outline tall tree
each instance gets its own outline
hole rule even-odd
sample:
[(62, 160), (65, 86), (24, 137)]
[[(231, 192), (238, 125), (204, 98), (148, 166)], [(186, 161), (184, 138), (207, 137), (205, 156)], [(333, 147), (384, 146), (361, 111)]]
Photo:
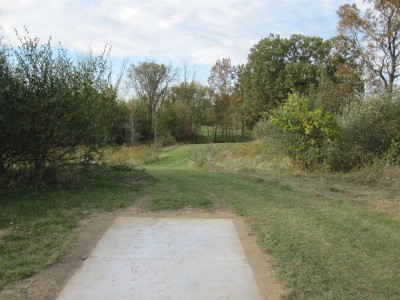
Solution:
[(127, 124), (129, 128), (129, 140), (132, 145), (136, 143), (139, 140), (145, 138), (149, 135), (148, 129), (146, 116), (147, 112), (147, 103), (143, 100), (132, 99), (126, 103), (128, 113), (127, 114)]
[(170, 87), (176, 77), (177, 73), (171, 65), (159, 64), (152, 60), (149, 61), (141, 62), (137, 65), (132, 64), (127, 74), (128, 86), (132, 88), (136, 94), (136, 98), (146, 101), (147, 105), (147, 121), (149, 132), (152, 131), (155, 145), (157, 145), (157, 109), (161, 109)]
[(218, 60), (211, 69), (210, 74), (208, 81), (212, 95), (214, 111), (214, 139), (216, 139), (217, 131), (219, 125), (222, 125), (225, 132), (226, 139), (228, 129), (231, 101), (231, 97), (233, 93), (234, 85), (234, 81), (236, 77), (235, 67), (231, 65), (231, 61), (230, 58), (223, 58), (222, 60)]
[[(210, 102), (210, 98), (209, 91), (208, 87), (200, 84), (195, 81), (189, 83), (184, 81), (177, 85), (172, 87), (169, 97), (170, 101), (175, 105), (171, 106), (176, 108), (181, 107), (179, 103), (183, 103), (189, 107), (189, 111), (190, 115), (188, 116), (190, 120), (189, 132), (191, 132), (191, 137), (195, 143), (196, 141), (196, 135), (198, 134), (200, 127), (205, 121), (205, 109), (209, 106)], [(179, 137), (175, 136), (178, 140), (179, 140)]]
[(331, 48), (330, 42), (318, 37), (310, 37), (299, 35), (293, 35), (288, 39), (282, 38), (278, 35), (271, 34), (268, 38), (263, 39), (252, 48), (248, 57), (248, 62), (244, 67), (240, 69), (239, 82), (243, 91), (245, 116), (246, 123), (250, 128), (256, 123), (263, 113), (275, 107), (280, 103), (286, 100), (289, 94), (296, 92), (302, 94), (308, 93), (309, 89), (319, 84), (319, 73), (321, 66), (325, 66), (327, 62)]
[(321, 67), (318, 76), (318, 85), (309, 92), (309, 97), (313, 104), (326, 110), (332, 113), (338, 113), (347, 104), (354, 99), (354, 95), (364, 91), (363, 70), (358, 52), (352, 41), (342, 36), (337, 36), (330, 39), (331, 50), (326, 64)]
[(371, 4), (363, 13), (355, 4), (346, 4), (341, 6), (338, 11), (339, 21), (338, 26), (338, 30), (340, 34), (353, 40), (357, 47), (365, 65), (368, 75), (369, 83), (373, 86), (382, 86), (388, 91), (392, 91), (394, 83), (400, 75), (400, 46), (399, 42), (400, 36), (400, 0), (363, 0), (364, 3)]

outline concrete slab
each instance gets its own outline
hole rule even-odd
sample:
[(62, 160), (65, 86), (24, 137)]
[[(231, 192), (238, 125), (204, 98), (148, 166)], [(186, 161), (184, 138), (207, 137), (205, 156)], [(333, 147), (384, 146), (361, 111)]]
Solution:
[(57, 299), (61, 300), (70, 299), (202, 299), (260, 299), (260, 295), (232, 220), (224, 219), (185, 219), (163, 218), (121, 218), (117, 219), (105, 234), (82, 267), (70, 280)]

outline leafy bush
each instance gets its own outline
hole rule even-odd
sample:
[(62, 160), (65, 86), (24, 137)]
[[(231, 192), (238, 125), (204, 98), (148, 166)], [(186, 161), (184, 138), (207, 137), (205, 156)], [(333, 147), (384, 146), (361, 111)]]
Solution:
[(157, 141), (157, 147), (165, 147), (172, 146), (176, 144), (177, 144), (177, 142), (174, 136), (172, 136), (170, 132), (163, 132), (158, 136)]
[(379, 93), (368, 96), (352, 103), (343, 109), (343, 114), (339, 117), (339, 122), (352, 148), (357, 150), (362, 157), (363, 164), (367, 164), (372, 163), (375, 158), (387, 158), (393, 160), (400, 155), (399, 147), (400, 137), (400, 96), (397, 91), (392, 93)]
[(333, 116), (321, 109), (312, 107), (309, 100), (294, 94), (289, 96), (288, 100), (277, 109), (271, 112), (268, 121), (258, 125), (257, 132), (262, 135), (271, 143), (271, 138), (273, 143), (282, 151), (286, 151), (291, 159), (293, 163), (304, 169), (312, 169), (322, 164), (328, 169), (336, 169), (341, 167), (336, 165), (331, 165), (332, 161), (328, 159), (333, 149), (343, 141), (343, 136), (341, 130)]
[(84, 157), (88, 157), (100, 147), (111, 142), (113, 138), (112, 132), (117, 111), (116, 92), (110, 83), (110, 68), (108, 62), (108, 48), (101, 54), (97, 56), (89, 54), (73, 61), (64, 48), (59, 44), (56, 48), (52, 45), (50, 40), (45, 44), (40, 44), (39, 38), (22, 37), (18, 36), (21, 45), (14, 48), (10, 46), (2, 48), (0, 58), (0, 138), (0, 175), (4, 174), (9, 168), (17, 168), (21, 169), (34, 167), (37, 174), (41, 174), (47, 164), (54, 165), (76, 159), (80, 149), (84, 149)]
[(392, 142), (391, 146), (387, 152), (385, 153), (384, 160), (387, 163), (385, 164), (397, 166), (400, 164), (400, 141), (396, 142), (393, 139)]

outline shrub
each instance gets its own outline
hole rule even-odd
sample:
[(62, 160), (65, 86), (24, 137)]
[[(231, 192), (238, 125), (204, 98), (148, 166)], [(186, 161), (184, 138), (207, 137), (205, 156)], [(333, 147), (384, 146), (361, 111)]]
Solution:
[(385, 92), (371, 95), (350, 104), (344, 108), (343, 113), (339, 118), (339, 122), (352, 148), (358, 149), (363, 158), (363, 164), (371, 163), (376, 158), (383, 158), (386, 156), (391, 159), (396, 158), (399, 154), (399, 147), (397, 146), (400, 141), (400, 96), (398, 92), (394, 92), (390, 94)]
[(172, 136), (170, 132), (163, 132), (158, 136), (157, 143), (157, 147), (165, 147), (172, 146), (176, 144), (177, 144), (177, 142), (174, 136)]
[(196, 147), (191, 150), (189, 154), (189, 158), (192, 164), (197, 167), (200, 168), (210, 163), (214, 160), (215, 154), (215, 149), (213, 144), (208, 144), (210, 145), (200, 147)]
[(271, 112), (268, 121), (259, 125), (256, 131), (262, 134), (270, 143), (272, 138), (274, 144), (281, 151), (286, 151), (293, 163), (304, 169), (310, 170), (322, 165), (329, 169), (338, 169), (337, 165), (330, 165), (327, 154), (344, 140), (341, 130), (333, 116), (319, 108), (313, 108), (308, 99), (294, 94), (289, 96), (288, 100), (277, 109)]
[(46, 166), (69, 162), (76, 159), (81, 149), (84, 148), (84, 158), (88, 158), (102, 146), (113, 142), (113, 130), (117, 111), (116, 92), (110, 81), (111, 71), (108, 61), (109, 48), (99, 55), (88, 54), (73, 61), (61, 44), (56, 47), (52, 45), (50, 40), (45, 44), (40, 44), (39, 38), (21, 37), (17, 35), (20, 41), (20, 46), (14, 48), (10, 46), (0, 52), (0, 176), (12, 168), (23, 169), (33, 166), (39, 176)]

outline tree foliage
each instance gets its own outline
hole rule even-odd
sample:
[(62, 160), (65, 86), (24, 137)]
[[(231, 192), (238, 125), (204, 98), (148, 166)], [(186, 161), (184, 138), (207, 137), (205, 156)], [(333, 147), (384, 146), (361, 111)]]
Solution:
[[(174, 108), (174, 113), (177, 114), (176, 122), (171, 125), (170, 130), (178, 141), (189, 140), (196, 141), (196, 138), (201, 126), (207, 122), (206, 112), (210, 105), (210, 97), (209, 88), (193, 80), (190, 82), (183, 82), (171, 88), (169, 99), (170, 103), (169, 108)], [(188, 114), (184, 123), (178, 122), (184, 118), (181, 114), (184, 110)], [(187, 128), (183, 128), (184, 124)], [(179, 113), (179, 106), (181, 111)]]
[[(147, 124), (148, 128), (147, 132), (152, 132), (155, 143), (157, 143), (157, 109), (162, 108), (163, 103), (168, 95), (169, 89), (176, 77), (177, 73), (171, 65), (159, 64), (152, 60), (149, 61), (141, 62), (137, 65), (132, 64), (127, 74), (128, 86), (134, 89), (136, 98), (145, 101), (147, 105)], [(146, 137), (150, 139), (150, 136)]]
[(104, 52), (99, 55), (88, 54), (74, 61), (60, 44), (53, 46), (50, 39), (46, 44), (40, 44), (39, 38), (30, 38), (27, 31), (26, 36), (19, 36), (20, 46), (3, 51), (1, 63), (1, 74), (0, 123), (1, 129), (0, 164), (3, 171), (12, 166), (18, 165), (27, 167), (33, 165), (37, 171), (42, 170), (47, 163), (56, 164), (62, 161), (69, 161), (78, 156), (78, 150), (84, 149), (84, 154), (87, 158), (99, 147), (109, 143), (113, 140), (112, 132), (116, 110), (116, 93), (110, 82), (110, 70), (107, 62), (109, 49), (105, 48)]
[[(295, 94), (291, 94), (285, 102), (275, 110), (271, 111), (268, 121), (267, 126), (262, 134), (270, 135), (281, 143), (294, 163), (305, 169), (311, 169), (319, 164), (323, 164), (327, 159), (325, 150), (332, 146), (338, 145), (343, 139), (342, 131), (333, 116), (319, 108), (314, 108), (308, 98), (303, 98)], [(330, 168), (333, 166), (326, 166)]]
[(233, 95), (236, 75), (236, 71), (234, 66), (232, 66), (230, 58), (223, 58), (222, 60), (218, 60), (212, 67), (208, 81), (211, 93), (213, 111), (214, 135), (214, 140), (216, 140), (216, 137), (218, 126), (222, 126), (226, 139), (228, 132), (228, 127), (230, 123), (232, 95)]
[[(342, 115), (338, 119), (346, 134), (350, 143), (355, 150), (362, 155), (365, 163), (369, 159), (376, 157), (383, 157), (390, 151), (392, 146), (400, 141), (400, 98), (398, 92), (392, 93), (385, 92), (373, 94), (353, 102), (344, 108)], [(400, 155), (400, 148), (397, 148), (398, 155)]]
[(302, 94), (306, 94), (311, 87), (316, 87), (319, 83), (319, 78), (320, 68), (326, 66), (331, 49), (330, 42), (318, 37), (308, 37), (300, 35), (293, 35), (288, 39), (282, 38), (278, 35), (271, 34), (268, 38), (263, 39), (252, 48), (249, 55), (247, 64), (240, 70), (239, 77), (239, 81), (243, 90), (245, 112), (247, 125), (251, 127), (261, 117), (262, 113), (276, 107), (286, 99), (290, 93), (296, 92)]
[(400, 26), (400, 0), (364, 0), (364, 3), (370, 4), (370, 7), (363, 12), (354, 4), (350, 4), (342, 5), (338, 11), (339, 20), (338, 27), (338, 31), (344, 36), (351, 39), (355, 44), (368, 72), (369, 83), (373, 86), (383, 86), (386, 90), (391, 91), (396, 80), (400, 75), (400, 46), (399, 42)]

